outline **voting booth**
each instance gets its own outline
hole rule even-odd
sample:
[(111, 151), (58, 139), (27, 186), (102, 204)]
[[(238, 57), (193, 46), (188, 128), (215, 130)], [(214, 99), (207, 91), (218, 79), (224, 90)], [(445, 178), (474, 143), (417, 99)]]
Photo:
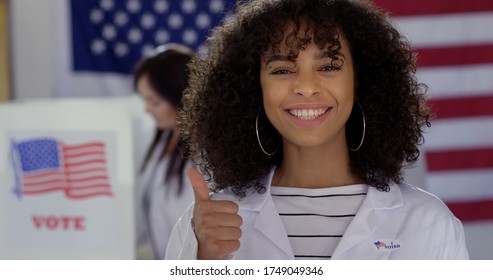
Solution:
[(14, 102), (0, 105), (0, 259), (135, 259), (134, 207), (135, 179), (145, 150), (153, 134), (154, 126), (152, 119), (145, 114), (143, 102), (136, 96), (125, 98), (64, 99)]

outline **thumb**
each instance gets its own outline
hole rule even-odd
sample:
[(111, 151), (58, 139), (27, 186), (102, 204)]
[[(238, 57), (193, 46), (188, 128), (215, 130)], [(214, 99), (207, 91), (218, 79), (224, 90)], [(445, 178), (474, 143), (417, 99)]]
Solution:
[(204, 178), (201, 173), (199, 173), (196, 169), (192, 168), (187, 168), (186, 172), (192, 185), (194, 191), (195, 201), (196, 202), (207, 200), (210, 200), (208, 187), (206, 182)]

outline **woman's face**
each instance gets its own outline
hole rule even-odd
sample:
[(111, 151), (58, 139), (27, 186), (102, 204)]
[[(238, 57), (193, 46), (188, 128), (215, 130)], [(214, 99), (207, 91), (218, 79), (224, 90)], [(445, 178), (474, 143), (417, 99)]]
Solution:
[[(324, 54), (325, 50), (320, 49), (312, 42), (307, 45), (306, 49), (302, 50), (294, 61), (287, 60), (286, 46), (280, 45), (281, 55), (275, 56), (263, 54), (260, 72), (260, 81), (263, 94), (263, 103), (266, 114), (270, 121), (283, 137), (284, 145), (293, 145), (297, 147), (327, 147), (327, 145), (337, 145), (337, 147), (347, 147), (345, 135), (345, 124), (351, 112), (354, 100), (355, 77), (351, 55), (347, 41), (341, 33), (340, 39), (341, 46), (336, 61)], [(342, 67), (332, 67), (342, 65)]]
[(172, 104), (160, 96), (154, 88), (152, 88), (149, 82), (149, 78), (147, 74), (142, 75), (137, 84), (137, 90), (142, 97), (143, 97), (145, 101), (146, 111), (155, 119), (157, 126), (161, 129), (173, 129), (176, 125), (177, 110)]

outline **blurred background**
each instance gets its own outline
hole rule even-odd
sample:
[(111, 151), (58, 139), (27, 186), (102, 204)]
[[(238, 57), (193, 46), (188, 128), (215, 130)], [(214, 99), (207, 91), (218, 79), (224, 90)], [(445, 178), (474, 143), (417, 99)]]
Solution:
[[(199, 53), (207, 53), (204, 41), (211, 28), (230, 15), (236, 0), (0, 0), (0, 142), (5, 146), (0, 153), (0, 258), (84, 258), (134, 258), (133, 233), (123, 234), (117, 242), (106, 248), (112, 253), (89, 249), (99, 247), (91, 242), (96, 239), (103, 244), (123, 231), (133, 231), (132, 202), (134, 178), (153, 129), (151, 120), (146, 116), (141, 101), (134, 92), (131, 75), (134, 65), (140, 58), (152, 54), (156, 46), (170, 42), (186, 44)], [(415, 169), (406, 171), (406, 180), (419, 185), (441, 198), (464, 224), (470, 257), (474, 259), (493, 259), (493, 0), (418, 0), (412, 1), (372, 0), (390, 15), (397, 27), (411, 42), (418, 55), (418, 76), (420, 81), (428, 85), (429, 102), (437, 116), (426, 134), (419, 165)], [(74, 142), (94, 136), (107, 144), (108, 166), (112, 196), (103, 196), (81, 201), (54, 194), (20, 197), (11, 189), (14, 184), (8, 147), (12, 141), (42, 134)], [(112, 228), (103, 232), (91, 231), (92, 224), (87, 220), (82, 231), (80, 217), (72, 213), (86, 213), (84, 219), (101, 211), (108, 212), (104, 220), (93, 225)], [(71, 248), (73, 240), (87, 246)], [(81, 252), (67, 254), (67, 247)], [(44, 202), (50, 206), (49, 211), (40, 207)], [(43, 231), (43, 225), (52, 231)], [(60, 238), (67, 241), (57, 243)]]

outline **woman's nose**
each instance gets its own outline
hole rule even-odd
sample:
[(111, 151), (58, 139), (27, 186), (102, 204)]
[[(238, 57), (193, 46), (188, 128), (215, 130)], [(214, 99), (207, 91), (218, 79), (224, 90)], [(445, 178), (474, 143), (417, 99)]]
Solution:
[(304, 96), (304, 97), (308, 98), (316, 94), (320, 91), (320, 85), (315, 76), (315, 74), (308, 72), (298, 71), (294, 85), (293, 90), (295, 94)]

